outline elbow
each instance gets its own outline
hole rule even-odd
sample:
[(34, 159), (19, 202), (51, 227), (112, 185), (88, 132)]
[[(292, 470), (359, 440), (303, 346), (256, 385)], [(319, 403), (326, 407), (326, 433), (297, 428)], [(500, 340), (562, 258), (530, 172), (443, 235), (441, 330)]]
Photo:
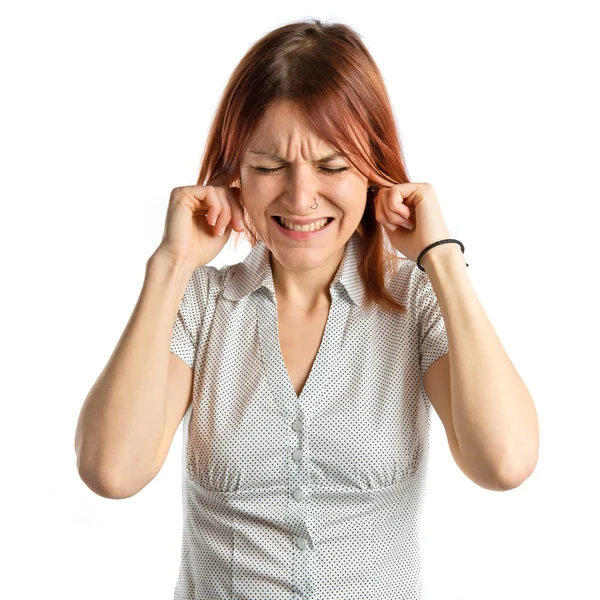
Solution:
[(532, 474), (537, 466), (538, 456), (537, 449), (534, 456), (527, 459), (521, 458), (518, 460), (513, 460), (508, 462), (499, 480), (502, 487), (506, 491), (514, 489), (523, 484)]
[(92, 468), (81, 466), (78, 461), (77, 467), (78, 473), (80, 478), (90, 490), (99, 496), (109, 499), (125, 499), (133, 496), (140, 490), (135, 490), (127, 489), (123, 486), (117, 483), (116, 479), (109, 471), (96, 468)]
[(529, 468), (516, 472), (511, 475), (505, 475), (500, 478), (500, 484), (503, 491), (508, 491), (516, 488), (523, 484), (531, 475), (535, 469), (535, 464), (533, 467)]

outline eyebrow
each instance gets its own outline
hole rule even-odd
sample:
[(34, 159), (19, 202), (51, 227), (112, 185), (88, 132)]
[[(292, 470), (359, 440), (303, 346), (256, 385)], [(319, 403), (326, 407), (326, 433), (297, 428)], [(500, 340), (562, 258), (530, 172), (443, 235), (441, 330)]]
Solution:
[[(282, 162), (287, 164), (287, 161), (286, 161), (276, 153), (271, 151), (253, 150), (249, 150), (249, 154), (250, 153), (260, 156), (264, 156), (273, 160)], [(344, 155), (338, 152), (334, 152), (327, 155), (314, 162), (324, 163), (328, 163), (332, 161), (337, 158), (345, 158)]]

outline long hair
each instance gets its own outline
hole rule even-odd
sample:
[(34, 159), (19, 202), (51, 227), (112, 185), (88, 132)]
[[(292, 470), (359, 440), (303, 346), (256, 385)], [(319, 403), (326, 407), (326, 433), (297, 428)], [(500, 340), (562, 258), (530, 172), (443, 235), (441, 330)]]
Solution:
[[(242, 154), (255, 126), (273, 103), (283, 99), (292, 100), (318, 134), (338, 151), (354, 153), (379, 176), (393, 183), (408, 182), (402, 149), (390, 101), (379, 69), (357, 33), (343, 23), (323, 24), (318, 18), (288, 24), (271, 31), (252, 46), (233, 71), (223, 92), (210, 129), (197, 184), (203, 185), (222, 174), (228, 186), (239, 180)], [(405, 312), (406, 308), (391, 296), (385, 285), (386, 278), (397, 269), (402, 258), (398, 256), (375, 217), (374, 192), (369, 187), (365, 210), (357, 230), (363, 241), (363, 252), (359, 265), (359, 274), (364, 285), (366, 301), (377, 303), (383, 308)], [(259, 238), (246, 217), (244, 232), (231, 231), (231, 235), (244, 238), (254, 247)], [(350, 157), (345, 156), (364, 176), (369, 177)]]

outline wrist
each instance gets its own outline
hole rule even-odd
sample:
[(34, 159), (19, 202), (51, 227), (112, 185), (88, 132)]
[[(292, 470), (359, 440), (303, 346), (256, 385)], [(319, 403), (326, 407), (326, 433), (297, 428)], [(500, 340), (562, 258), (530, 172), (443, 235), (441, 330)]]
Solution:
[(146, 263), (147, 269), (154, 269), (159, 268), (162, 270), (167, 270), (175, 274), (175, 273), (190, 277), (196, 267), (186, 260), (179, 258), (159, 247), (154, 252), (149, 258)]
[(460, 246), (455, 242), (447, 242), (449, 243), (440, 244), (428, 250), (421, 259), (421, 265), (425, 270), (428, 275), (445, 263), (449, 261), (461, 260), (464, 264), (464, 256)]

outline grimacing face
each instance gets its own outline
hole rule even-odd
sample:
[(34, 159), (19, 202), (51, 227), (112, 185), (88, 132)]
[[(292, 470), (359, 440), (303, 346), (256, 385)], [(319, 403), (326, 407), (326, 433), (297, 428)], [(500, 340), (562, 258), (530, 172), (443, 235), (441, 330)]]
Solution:
[[(240, 166), (242, 201), (251, 222), (259, 237), (283, 266), (294, 271), (312, 269), (331, 261), (341, 260), (345, 244), (360, 224), (366, 205), (367, 189), (371, 182), (354, 167), (343, 155), (323, 161), (324, 157), (335, 153), (335, 149), (321, 139), (310, 129), (303, 116), (290, 101), (279, 101), (270, 108), (254, 131), (244, 151)], [(300, 220), (333, 219), (322, 234), (311, 239), (297, 240), (283, 234), (275, 220), (276, 216)], [(319, 208), (311, 210), (317, 200)]]

